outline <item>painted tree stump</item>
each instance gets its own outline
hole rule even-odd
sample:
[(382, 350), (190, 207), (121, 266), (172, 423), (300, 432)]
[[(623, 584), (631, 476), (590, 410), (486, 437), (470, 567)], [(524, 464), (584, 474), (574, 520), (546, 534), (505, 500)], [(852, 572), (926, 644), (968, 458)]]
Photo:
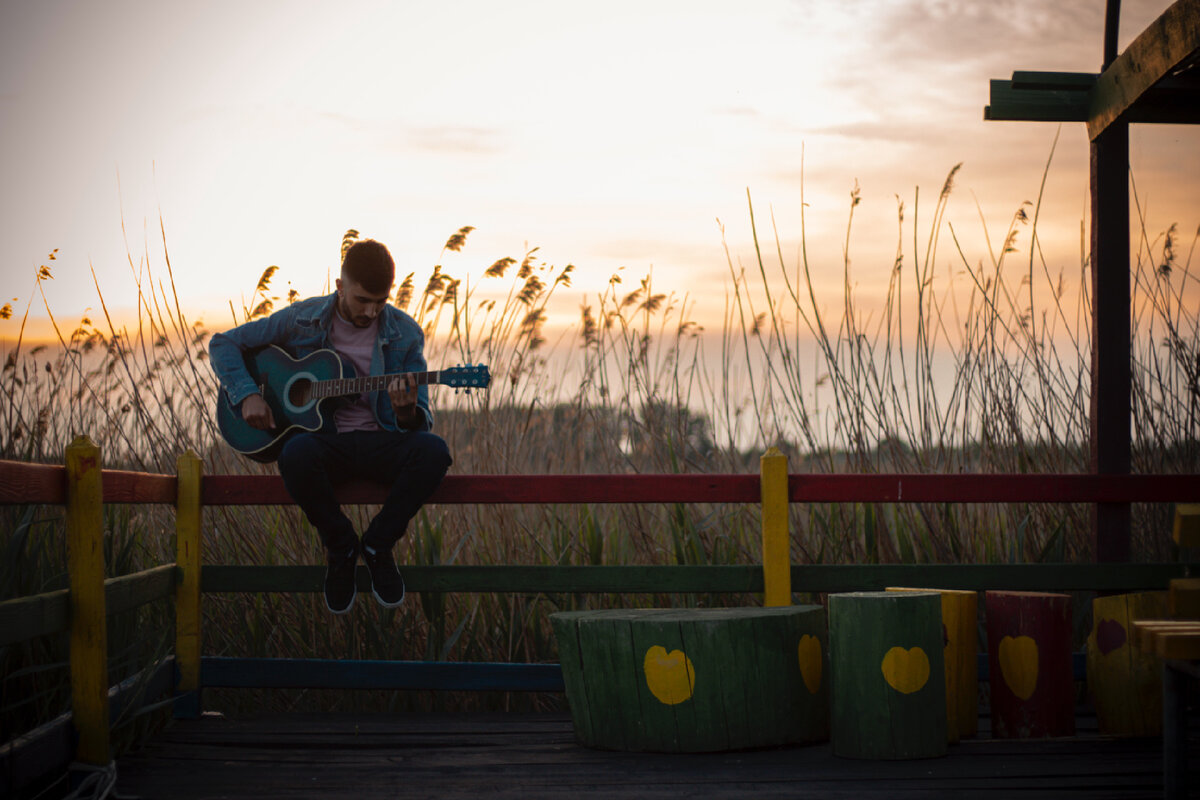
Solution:
[(1161, 665), (1156, 655), (1143, 653), (1134, 645), (1133, 621), (1162, 618), (1166, 609), (1166, 595), (1163, 591), (1097, 597), (1093, 601), (1093, 626), (1087, 642), (1087, 678), (1101, 733), (1119, 736), (1159, 736), (1162, 728), (1162, 688)]
[(999, 738), (1038, 738), (1073, 735), (1075, 731), (1074, 690), (1071, 651), (1071, 601), (1069, 595), (1053, 593), (987, 591), (985, 598), (988, 639), (989, 677), (993, 735)]
[(947, 723), (944, 656), (940, 595), (933, 592), (862, 592), (829, 596), (830, 654), (833, 698), (831, 731), (834, 755), (867, 759), (910, 759), (943, 756), (947, 747)]
[(551, 615), (576, 736), (583, 745), (630, 751), (705, 752), (827, 740), (829, 716), (826, 617), (823, 607), (810, 605), (767, 608), (615, 610), (555, 613)]
[(975, 737), (978, 730), (978, 594), (974, 591), (887, 587), (888, 592), (934, 591), (940, 595), (943, 630), (948, 742), (954, 743), (965, 737)]

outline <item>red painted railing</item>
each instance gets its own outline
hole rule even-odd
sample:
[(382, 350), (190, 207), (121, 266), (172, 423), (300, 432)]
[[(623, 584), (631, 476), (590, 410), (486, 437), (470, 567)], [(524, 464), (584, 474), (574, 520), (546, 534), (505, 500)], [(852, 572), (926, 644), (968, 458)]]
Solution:
[[(1073, 503), (1200, 502), (1200, 475), (978, 474), (793, 474), (789, 476), (789, 500), (796, 503), (846, 502)], [(756, 503), (761, 500), (758, 474), (599, 474), (593, 475), (448, 475), (429, 502), (433, 504), (618, 503), (693, 502)], [(65, 467), (0, 460), (0, 504), (35, 503), (59, 504), (65, 502)], [(202, 480), (203, 505), (261, 505), (293, 503), (278, 475), (205, 475)], [(176, 494), (175, 476), (106, 469), (103, 475), (103, 498), (106, 503), (174, 504)], [(339, 490), (339, 498), (346, 503), (379, 503), (387, 490), (379, 484), (348, 483)]]

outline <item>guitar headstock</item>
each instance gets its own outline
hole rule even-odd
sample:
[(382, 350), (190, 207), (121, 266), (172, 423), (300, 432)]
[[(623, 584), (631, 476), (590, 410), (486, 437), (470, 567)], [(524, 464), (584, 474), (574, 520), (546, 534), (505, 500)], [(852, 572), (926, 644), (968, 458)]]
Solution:
[(443, 385), (452, 386), (458, 389), (485, 388), (490, 384), (491, 377), (489, 369), (486, 365), (481, 364), (477, 365), (461, 365), (441, 370), (438, 382)]

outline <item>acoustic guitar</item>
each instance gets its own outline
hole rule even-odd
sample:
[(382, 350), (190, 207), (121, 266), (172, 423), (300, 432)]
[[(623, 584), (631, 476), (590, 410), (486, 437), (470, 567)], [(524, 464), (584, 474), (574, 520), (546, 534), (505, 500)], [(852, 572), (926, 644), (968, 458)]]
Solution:
[(272, 412), (277, 428), (265, 431), (252, 427), (242, 418), (240, 409), (231, 404), (225, 391), (220, 391), (216, 414), (218, 428), (225, 441), (236, 451), (256, 461), (269, 462), (276, 460), (284, 444), (290, 436), (307, 431), (333, 432), (333, 412), (337, 405), (364, 392), (385, 390), (392, 380), (405, 374), (415, 377), (418, 385), (445, 385), (459, 389), (486, 388), (490, 382), (489, 368), (484, 365), (458, 366), (438, 371), (392, 374), (373, 376), (356, 376), (354, 367), (332, 350), (323, 348), (297, 360), (275, 344), (245, 355), (246, 367)]

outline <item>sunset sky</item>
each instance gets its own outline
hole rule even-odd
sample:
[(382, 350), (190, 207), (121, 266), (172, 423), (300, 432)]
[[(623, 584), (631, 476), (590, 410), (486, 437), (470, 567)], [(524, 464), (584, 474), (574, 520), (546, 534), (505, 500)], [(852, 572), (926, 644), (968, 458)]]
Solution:
[[(72, 326), (98, 302), (89, 269), (94, 267), (109, 307), (119, 313), (136, 301), (121, 222), (135, 266), (145, 257), (162, 278), (161, 215), (180, 299), (191, 314), (220, 329), (267, 265), (278, 265), (277, 289), (316, 294), (336, 267), (341, 233), (351, 227), (390, 245), (401, 274), (428, 275), (447, 237), (464, 224), (476, 227), (465, 250), (442, 260), (449, 273), (478, 275), (494, 260), (537, 246), (545, 262), (578, 268), (561, 313), (566, 320), (622, 266), (633, 280), (652, 269), (657, 287), (691, 294), (701, 321), (719, 320), (729, 279), (718, 218), (735, 260), (751, 263), (747, 188), (766, 233), (772, 208), (788, 260), (799, 246), (803, 166), (809, 254), (820, 278), (837, 292), (850, 191), (861, 186), (850, 255), (863, 296), (881, 289), (896, 251), (897, 195), (910, 211), (919, 186), (921, 242), (938, 192), (953, 165), (962, 162), (948, 214), (971, 260), (985, 259), (980, 211), (995, 241), (1023, 200), (1035, 200), (1057, 124), (982, 121), (989, 81), (1020, 69), (1097, 71), (1101, 58), (1104, 0), (862, 0), (850, 3), (809, 0), (540, 2), (165, 2), (44, 0), (0, 6), (0, 192), (0, 305), (11, 301), (15, 317), (0, 323), (0, 339), (14, 339), (40, 264), (50, 264), (55, 279), (44, 287), (53, 312)], [(1132, 137), (1132, 162), (1151, 237), (1177, 221), (1189, 244), (1200, 218), (1200, 128), (1139, 126)], [(1080, 226), (1087, 208), (1087, 142), (1083, 124), (1064, 124), (1044, 197), (1040, 235), (1053, 266), (1078, 274)], [(1125, 0), (1121, 47), (1170, 4), (1164, 0)], [(45, 313), (38, 298), (30, 315), (35, 336)]]

